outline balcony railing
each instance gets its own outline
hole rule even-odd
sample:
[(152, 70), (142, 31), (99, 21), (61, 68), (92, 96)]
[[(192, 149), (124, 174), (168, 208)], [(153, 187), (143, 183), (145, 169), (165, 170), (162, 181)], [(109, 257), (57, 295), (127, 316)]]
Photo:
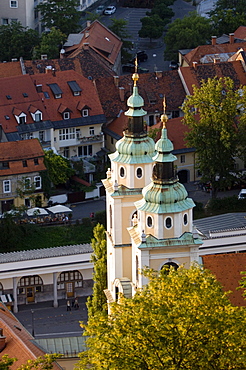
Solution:
[(81, 143), (90, 142), (101, 142), (103, 139), (103, 134), (101, 133), (102, 134), (87, 136), (89, 137), (83, 136), (85, 137), (80, 136), (78, 139)]

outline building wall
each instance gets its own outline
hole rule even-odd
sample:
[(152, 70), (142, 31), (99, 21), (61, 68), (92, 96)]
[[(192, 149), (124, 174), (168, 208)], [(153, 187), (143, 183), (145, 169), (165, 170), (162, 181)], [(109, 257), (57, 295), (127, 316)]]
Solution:
[(34, 28), (34, 10), (35, 2), (37, 1), (29, 0), (16, 0), (17, 7), (12, 7), (10, 6), (11, 2), (11, 0), (1, 0), (0, 3), (1, 25), (6, 24), (6, 20), (8, 20), (9, 25), (10, 24), (12, 20), (16, 20), (20, 22), (21, 22), (22, 26), (25, 27)]

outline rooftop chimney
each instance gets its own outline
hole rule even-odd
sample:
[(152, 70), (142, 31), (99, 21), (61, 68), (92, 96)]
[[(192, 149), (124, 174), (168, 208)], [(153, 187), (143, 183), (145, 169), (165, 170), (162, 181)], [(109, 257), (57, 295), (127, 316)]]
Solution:
[(220, 62), (220, 58), (219, 54), (215, 54), (214, 61), (214, 63), (216, 63)]
[(86, 23), (87, 27), (90, 27), (91, 23), (90, 19), (89, 21), (88, 19)]
[(123, 102), (124, 102), (125, 98), (124, 100), (125, 96), (124, 98), (125, 92), (125, 91), (124, 87), (119, 87), (119, 91), (120, 101)]
[(46, 66), (45, 71), (45, 73), (52, 73), (52, 66)]
[(192, 64), (194, 69), (195, 71), (197, 68), (197, 64), (199, 64), (195, 61), (194, 60)]
[(64, 59), (65, 57), (65, 49), (62, 48), (60, 51), (60, 59)]
[(119, 87), (119, 76), (114, 76), (114, 83), (116, 87)]
[(3, 330), (4, 329), (0, 328), (0, 353), (6, 346), (6, 336), (3, 335)]
[(47, 54), (41, 54), (41, 60), (47, 60)]
[(232, 44), (234, 43), (234, 33), (230, 33), (229, 36), (229, 43)]
[(212, 36), (211, 42), (213, 46), (216, 45), (217, 36), (216, 38), (216, 36)]

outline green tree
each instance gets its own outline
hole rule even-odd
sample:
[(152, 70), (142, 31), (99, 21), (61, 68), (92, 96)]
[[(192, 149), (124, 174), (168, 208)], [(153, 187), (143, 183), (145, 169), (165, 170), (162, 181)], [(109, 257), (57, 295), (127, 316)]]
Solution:
[(40, 42), (38, 33), (32, 29), (28, 29), (22, 26), (20, 22), (12, 22), (8, 25), (4, 25), (0, 26), (0, 61), (10, 61), (14, 58), (20, 59), (18, 58), (22, 57), (25, 59), (32, 59), (32, 56), (34, 48)]
[(246, 17), (245, 0), (217, 0), (215, 6), (212, 11), (209, 12), (210, 20), (212, 26), (214, 30), (213, 34), (220, 36), (224, 33), (227, 34), (233, 32), (240, 26), (246, 24)]
[(191, 49), (196, 47), (200, 45), (206, 44), (211, 37), (212, 33), (212, 28), (209, 19), (203, 17), (199, 15), (195, 12), (191, 12), (182, 19), (175, 19), (170, 25), (164, 38), (165, 43), (166, 47), (164, 54), (165, 60), (171, 60), (178, 61), (178, 50), (183, 49)]
[(74, 174), (74, 170), (73, 170), (69, 161), (69, 160), (60, 155), (55, 154), (52, 150), (47, 150), (49, 151), (45, 151), (45, 153), (44, 162), (47, 169), (49, 178), (53, 185), (65, 184), (70, 177)]
[(212, 188), (212, 196), (216, 197), (218, 189), (226, 186), (230, 186), (232, 179), (230, 173), (234, 167), (234, 157), (237, 153), (238, 139), (238, 132), (236, 124), (236, 120), (238, 113), (238, 105), (240, 100), (240, 96), (239, 92), (234, 90), (234, 86), (233, 81), (229, 78), (216, 78), (201, 82), (201, 87), (194, 87), (193, 95), (188, 96), (182, 108), (184, 112), (184, 116), (183, 123), (188, 126), (190, 130), (186, 136), (189, 147), (195, 147), (198, 159), (197, 165), (202, 174), (202, 180), (211, 182)]
[(149, 278), (149, 284), (137, 292), (132, 299), (121, 298), (119, 303), (111, 303), (111, 312), (108, 317), (101, 315), (90, 318), (88, 325), (82, 325), (85, 329), (84, 334), (88, 336), (87, 343), (88, 350), (81, 354), (80, 369), (103, 369), (132, 370), (139, 369), (154, 370), (167, 369), (171, 370), (184, 369), (222, 370), (239, 369), (245, 369), (246, 354), (245, 347), (246, 334), (245, 327), (246, 321), (245, 308), (233, 307), (228, 300), (227, 294), (223, 292), (221, 286), (210, 272), (195, 265), (188, 269), (181, 267), (177, 270), (171, 268), (168, 272), (165, 268), (159, 272), (145, 271), (144, 275)]
[[(25, 364), (24, 364), (17, 368), (17, 370), (49, 370), (53, 369), (53, 364), (56, 359), (62, 356), (58, 354), (47, 354), (39, 357), (34, 360), (30, 360)], [(7, 355), (3, 355), (0, 361), (0, 370), (11, 370), (11, 366), (17, 361), (17, 358), (11, 358)]]
[(52, 59), (59, 58), (60, 50), (62, 46), (66, 39), (66, 35), (62, 33), (59, 29), (52, 27), (49, 32), (44, 32), (41, 36), (41, 40), (39, 48), (36, 49), (36, 52), (37, 58), (40, 58), (41, 54), (47, 54), (48, 59)]
[(139, 31), (139, 36), (143, 38), (149, 38), (151, 42), (152, 39), (157, 39), (161, 37), (163, 33), (164, 29), (165, 21), (164, 21), (156, 14), (149, 16), (140, 19), (142, 26), (140, 30)]
[(174, 13), (171, 8), (168, 7), (164, 2), (160, 1), (155, 4), (156, 5), (152, 8), (151, 12), (147, 12), (146, 15), (148, 16), (152, 16), (155, 14), (156, 14), (163, 20), (165, 20), (165, 25), (170, 22), (171, 19), (174, 15)]
[(73, 33), (78, 31), (78, 24), (82, 13), (78, 11), (77, 8), (79, 5), (79, 0), (47, 0), (39, 4), (36, 8), (41, 14), (42, 24), (43, 22), (44, 26), (50, 29), (54, 27), (60, 30), (64, 34), (68, 35), (69, 33)]
[(132, 55), (128, 52), (132, 49), (133, 45), (134, 44), (130, 41), (129, 40), (130, 36), (127, 32), (126, 27), (128, 23), (126, 20), (122, 19), (111, 18), (111, 23), (112, 23), (109, 27), (109, 29), (117, 35), (121, 40), (123, 44), (122, 43), (122, 48), (121, 52), (122, 60), (123, 63), (127, 62), (131, 56)]
[(93, 229), (93, 233), (94, 237), (91, 244), (92, 246), (93, 252), (91, 256), (91, 261), (94, 265), (93, 280), (94, 280), (93, 291), (93, 296), (88, 298), (87, 303), (88, 313), (89, 319), (98, 313), (103, 313), (107, 314), (107, 301), (103, 290), (107, 288), (107, 258), (106, 239), (104, 226), (98, 223)]

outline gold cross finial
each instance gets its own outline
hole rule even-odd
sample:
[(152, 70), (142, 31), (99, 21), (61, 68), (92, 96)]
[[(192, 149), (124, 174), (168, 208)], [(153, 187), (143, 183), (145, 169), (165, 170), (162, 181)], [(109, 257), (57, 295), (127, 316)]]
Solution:
[(163, 128), (166, 128), (166, 123), (168, 120), (168, 118), (166, 114), (166, 98), (164, 94), (163, 103), (163, 114), (161, 116), (161, 121), (163, 125)]
[(138, 62), (137, 57), (136, 55), (135, 62), (135, 73), (137, 73), (138, 66)]
[(166, 114), (166, 98), (164, 94), (163, 103), (163, 113)]

